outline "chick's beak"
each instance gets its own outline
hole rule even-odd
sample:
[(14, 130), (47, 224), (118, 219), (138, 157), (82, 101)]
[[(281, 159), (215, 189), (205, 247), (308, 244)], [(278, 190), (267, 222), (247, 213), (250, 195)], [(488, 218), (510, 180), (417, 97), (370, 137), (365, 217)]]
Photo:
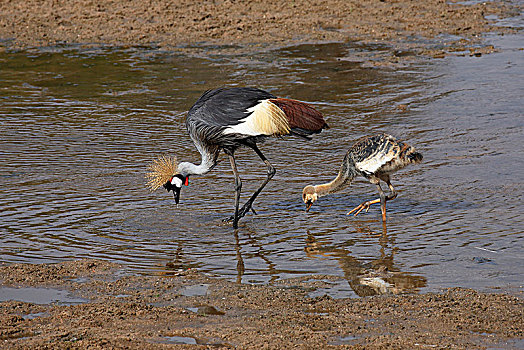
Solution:
[(308, 201), (307, 199), (306, 206), (306, 211), (307, 213), (313, 204), (313, 202), (310, 198)]

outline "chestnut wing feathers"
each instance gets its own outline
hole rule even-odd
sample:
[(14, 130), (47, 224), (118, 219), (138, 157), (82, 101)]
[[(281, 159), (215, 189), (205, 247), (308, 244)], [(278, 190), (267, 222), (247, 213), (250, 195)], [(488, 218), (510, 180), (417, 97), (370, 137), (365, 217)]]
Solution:
[(310, 135), (314, 133), (318, 133), (323, 129), (328, 127), (321, 113), (308, 104), (300, 101), (282, 98), (275, 98), (268, 100), (272, 103), (279, 107), (285, 114), (288, 120), (289, 126), (293, 132), (299, 135), (304, 136)]

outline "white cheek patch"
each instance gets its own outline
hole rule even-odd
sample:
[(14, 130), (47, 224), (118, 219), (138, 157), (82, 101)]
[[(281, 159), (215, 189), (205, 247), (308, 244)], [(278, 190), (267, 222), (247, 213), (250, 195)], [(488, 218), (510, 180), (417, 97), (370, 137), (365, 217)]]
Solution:
[(174, 177), (171, 181), (172, 184), (176, 187), (181, 188), (182, 184), (182, 180), (180, 178), (176, 177)]

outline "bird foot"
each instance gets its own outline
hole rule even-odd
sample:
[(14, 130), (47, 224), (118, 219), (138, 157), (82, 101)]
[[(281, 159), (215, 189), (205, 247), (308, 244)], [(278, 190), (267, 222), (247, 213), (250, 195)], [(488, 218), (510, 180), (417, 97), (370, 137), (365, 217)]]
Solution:
[(234, 215), (227, 218), (225, 218), (221, 221), (225, 223), (233, 222), (234, 218)]
[(371, 201), (368, 201), (364, 202), (347, 213), (348, 216), (354, 212), (355, 212), (354, 216), (356, 216), (363, 210), (365, 210), (367, 214), (371, 205), (377, 203), (376, 199)]
[[(246, 215), (248, 213), (247, 212), (251, 211), (254, 213), (253, 214), (257, 215), (256, 211), (255, 210), (252, 206), (251, 204), (246, 203), (238, 212), (238, 219), (240, 219)], [(223, 219), (223, 222), (233, 222), (235, 218), (235, 215), (233, 215), (225, 219)]]

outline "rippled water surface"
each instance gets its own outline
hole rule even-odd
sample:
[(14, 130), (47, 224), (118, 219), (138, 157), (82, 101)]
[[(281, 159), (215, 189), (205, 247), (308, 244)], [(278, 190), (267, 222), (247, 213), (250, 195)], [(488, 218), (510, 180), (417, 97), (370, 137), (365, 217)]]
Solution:
[[(492, 37), (502, 52), (478, 57), (454, 57), (421, 61), (400, 66), (362, 65), (360, 56), (386, 49), (346, 44), (303, 45), (247, 56), (196, 58), (145, 50), (59, 49), (36, 53), (0, 53), (0, 249), (2, 262), (56, 262), (87, 257), (106, 259), (124, 264), (130, 272), (149, 274), (189, 267), (246, 283), (272, 283), (283, 279), (321, 274), (343, 277), (332, 284), (333, 295), (356, 296), (364, 283), (361, 277), (374, 271), (383, 272), (384, 280), (375, 280), (401, 291), (432, 291), (451, 286), (521, 288), (524, 269), (522, 192), (524, 187), (523, 98), (524, 65), (521, 36)], [(233, 175), (225, 154), (218, 166), (205, 177), (194, 177), (181, 196), (181, 205), (176, 209), (172, 196), (162, 191), (149, 193), (144, 184), (145, 167), (159, 154), (176, 154), (179, 159), (198, 162), (201, 158), (184, 130), (185, 113), (204, 90), (222, 85), (259, 86), (279, 96), (308, 101), (324, 113), (331, 127), (310, 142), (298, 139), (270, 140), (260, 146), (278, 172), (254, 204), (259, 215), (247, 214), (236, 231), (221, 221), (233, 213)], [(359, 137), (383, 130), (406, 140), (424, 154), (424, 163), (404, 169), (392, 178), (400, 196), (388, 206), (387, 234), (383, 234), (378, 206), (357, 218), (344, 215), (361, 201), (376, 198), (375, 187), (360, 179), (345, 192), (323, 198), (306, 214), (300, 195), (303, 186), (328, 181), (335, 176), (346, 149)], [(244, 185), (244, 200), (265, 177), (266, 168), (250, 150), (241, 150), (238, 163)]]

